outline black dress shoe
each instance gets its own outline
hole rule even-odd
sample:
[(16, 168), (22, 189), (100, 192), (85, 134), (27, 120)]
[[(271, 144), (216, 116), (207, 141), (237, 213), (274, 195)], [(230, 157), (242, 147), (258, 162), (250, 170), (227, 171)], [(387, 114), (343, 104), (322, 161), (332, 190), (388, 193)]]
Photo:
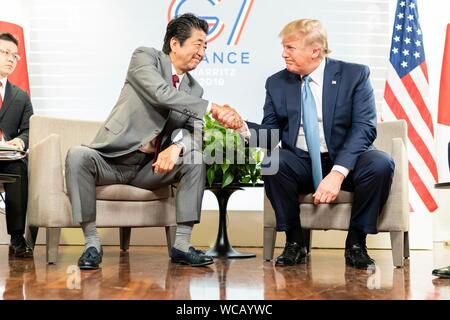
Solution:
[(358, 244), (354, 244), (350, 247), (345, 249), (345, 257), (346, 265), (359, 269), (366, 269), (371, 268), (375, 266), (375, 261), (368, 255), (366, 247), (362, 245)]
[(89, 270), (98, 269), (102, 261), (103, 251), (101, 248), (100, 253), (98, 251), (95, 247), (89, 247), (89, 248), (85, 250), (81, 256), (78, 261), (78, 266), (80, 269)]
[(11, 256), (19, 258), (29, 258), (33, 257), (33, 251), (27, 244), (25, 240), (21, 234), (20, 236), (18, 236), (12, 237), (9, 247), (9, 256)]
[(450, 280), (450, 266), (446, 266), (448, 267), (443, 267), (438, 269), (434, 269), (432, 272), (432, 275), (435, 276), (442, 278), (449, 278)]
[(184, 252), (173, 247), (172, 246), (170, 257), (171, 255), (171, 262), (174, 263), (186, 264), (193, 267), (202, 266), (208, 265), (214, 263), (213, 258), (205, 254), (203, 251), (190, 247), (188, 252)]
[(301, 264), (306, 263), (307, 257), (307, 249), (299, 244), (295, 242), (286, 242), (285, 247), (281, 255), (276, 258), (275, 265), (282, 266), (289, 266), (297, 264)]

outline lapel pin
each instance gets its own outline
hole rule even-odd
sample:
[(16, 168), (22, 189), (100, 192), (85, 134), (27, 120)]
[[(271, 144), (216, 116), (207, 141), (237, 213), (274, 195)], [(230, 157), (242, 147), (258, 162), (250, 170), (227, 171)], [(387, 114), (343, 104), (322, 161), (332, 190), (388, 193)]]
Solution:
[(336, 85), (337, 81), (336, 83), (336, 80), (332, 80), (332, 85)]

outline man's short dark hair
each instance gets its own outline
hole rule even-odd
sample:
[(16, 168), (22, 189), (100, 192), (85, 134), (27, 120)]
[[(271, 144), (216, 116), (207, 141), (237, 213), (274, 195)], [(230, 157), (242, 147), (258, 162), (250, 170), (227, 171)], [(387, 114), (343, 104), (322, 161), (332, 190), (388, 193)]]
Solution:
[(19, 43), (16, 37), (10, 33), (0, 33), (0, 40), (3, 40), (12, 42), (17, 46), (19, 46)]
[(208, 24), (205, 20), (201, 19), (190, 13), (187, 13), (182, 15), (175, 18), (168, 23), (164, 40), (163, 51), (164, 53), (168, 54), (171, 52), (170, 41), (172, 38), (176, 38), (180, 43), (181, 47), (186, 40), (192, 35), (192, 30), (195, 29), (201, 30), (208, 34), (209, 28)]

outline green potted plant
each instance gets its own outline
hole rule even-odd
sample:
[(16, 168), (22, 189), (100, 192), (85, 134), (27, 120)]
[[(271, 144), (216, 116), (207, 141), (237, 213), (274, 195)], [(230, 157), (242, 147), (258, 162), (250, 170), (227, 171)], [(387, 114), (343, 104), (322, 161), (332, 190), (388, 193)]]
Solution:
[(221, 183), (221, 187), (224, 188), (233, 183), (242, 183), (246, 184), (251, 183), (254, 185), (261, 180), (261, 162), (264, 154), (260, 148), (247, 147), (239, 133), (233, 129), (228, 129), (223, 126), (209, 114), (204, 116), (204, 120), (203, 147), (204, 157), (207, 167), (207, 182), (210, 187), (214, 183)]

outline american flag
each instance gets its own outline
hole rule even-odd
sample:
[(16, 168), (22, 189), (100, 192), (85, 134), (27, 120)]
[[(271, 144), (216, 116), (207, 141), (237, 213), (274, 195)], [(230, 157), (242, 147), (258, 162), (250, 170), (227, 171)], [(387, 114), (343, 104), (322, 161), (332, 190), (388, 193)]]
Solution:
[(410, 204), (412, 211), (423, 211), (434, 212), (438, 207), (433, 192), (434, 185), (438, 179), (438, 172), (434, 155), (434, 125), (429, 102), (429, 86), (427, 68), (423, 43), (423, 37), (419, 22), (417, 0), (398, 0), (397, 5), (392, 37), (388, 76), (385, 87), (384, 98), (386, 104), (383, 109), (383, 120), (403, 119), (407, 121), (408, 129), (408, 143), (407, 148), (408, 152)]

